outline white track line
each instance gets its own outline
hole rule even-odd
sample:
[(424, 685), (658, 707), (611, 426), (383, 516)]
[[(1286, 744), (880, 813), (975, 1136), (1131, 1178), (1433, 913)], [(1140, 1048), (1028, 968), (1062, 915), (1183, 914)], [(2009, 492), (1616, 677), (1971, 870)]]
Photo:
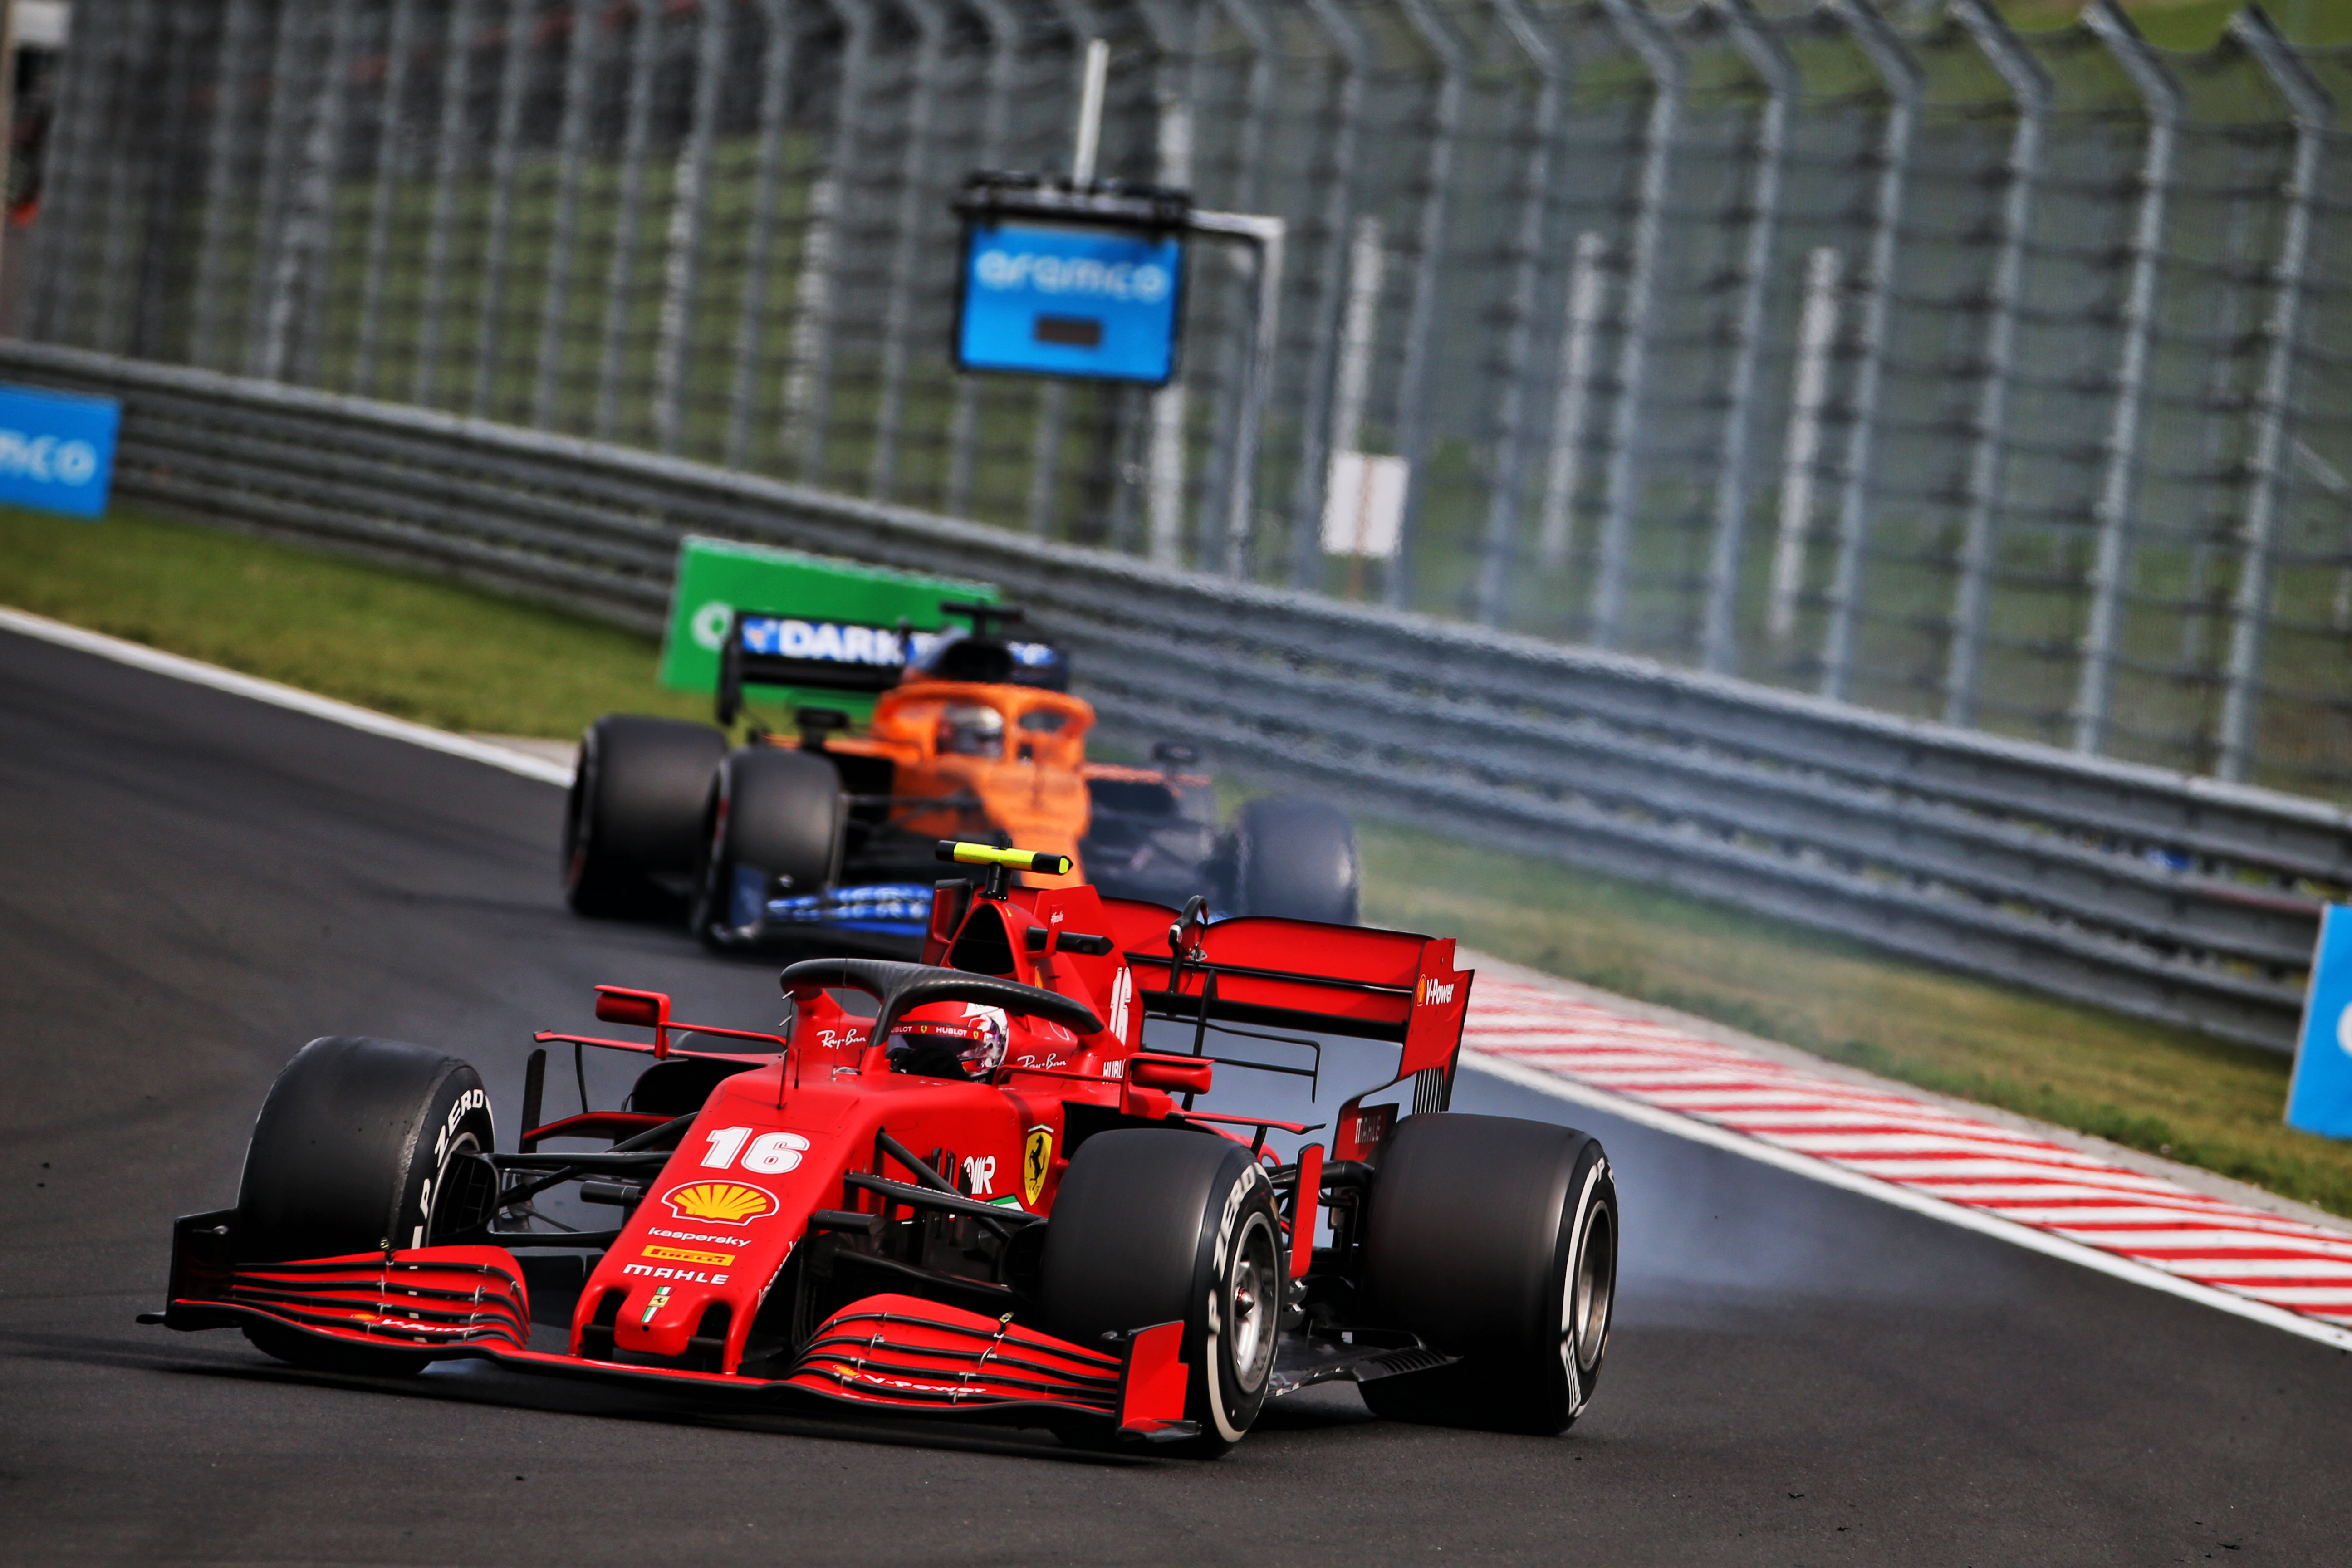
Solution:
[(168, 677), (299, 712), (356, 730), (488, 764), (540, 782), (569, 787), (572, 770), (542, 759), (405, 721), (346, 702), (0, 605), (0, 628)]
[[(1468, 1066), (1532, 1091), (1588, 1107), (1801, 1176), (2340, 1349), (2352, 1349), (2352, 1331), (2239, 1296), (2045, 1230), (1954, 1203), (1735, 1131), (1499, 1055), (1465, 1046)], [(124, 665), (487, 765), (562, 788), (570, 784), (572, 771), (557, 763), (325, 697), (1, 605), (0, 628)], [(1658, 1053), (1663, 1074), (1687, 1090), (1693, 1076), (1739, 1079), (1755, 1059), (1724, 1047), (1693, 1040), (1654, 1024), (1628, 1020), (1612, 1035)], [(1511, 1005), (1488, 1025), (1493, 1034), (1548, 1036), (1559, 1026), (1528, 988), (1514, 986)], [(1890, 1096), (1867, 1095), (1822, 1080), (1823, 1100), (1866, 1100), (1872, 1111), (1883, 1111)], [(1939, 1131), (1952, 1127), (1952, 1117), (1918, 1106), (1923, 1120), (1933, 1115)], [(2049, 1224), (2090, 1218), (2053, 1210)], [(1706, 1058), (1710, 1073), (1691, 1075), (1694, 1057)], [(2015, 1135), (1988, 1126), (1987, 1138), (2006, 1142)], [(2200, 1235), (2198, 1243), (2211, 1247), (2216, 1238)], [(1621, 1056), (1612, 1066), (1633, 1065)]]

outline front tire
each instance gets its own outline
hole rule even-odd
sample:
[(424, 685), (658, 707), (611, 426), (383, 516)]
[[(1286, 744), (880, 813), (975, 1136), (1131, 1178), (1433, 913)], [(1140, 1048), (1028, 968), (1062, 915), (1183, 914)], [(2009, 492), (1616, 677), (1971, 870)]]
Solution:
[[(458, 1157), (492, 1152), (495, 1144), (491, 1107), (476, 1069), (443, 1053), (404, 1042), (361, 1037), (330, 1037), (310, 1042), (279, 1073), (254, 1126), (231, 1229), (232, 1245), (240, 1262), (266, 1263), (418, 1247), (487, 1222), (496, 1199), (467, 1177)], [(275, 1357), (311, 1370), (384, 1375), (413, 1375), (431, 1361), (430, 1355), (321, 1342), (282, 1326), (256, 1323), (244, 1329), (252, 1343)]]
[(758, 892), (778, 879), (796, 897), (820, 892), (833, 881), (842, 851), (845, 810), (838, 772), (822, 754), (755, 745), (726, 756), (712, 784), (704, 816), (704, 852), (691, 921), (696, 934), (708, 945), (724, 945), (730, 934), (756, 924), (760, 910), (747, 905), (746, 889)]
[(1434, 1349), (1464, 1358), (1452, 1366), (1365, 1383), (1360, 1393), (1374, 1414), (1401, 1420), (1546, 1435), (1566, 1430), (1590, 1401), (1601, 1370), (1613, 1304), (1619, 1231), (1614, 1177), (1599, 1141), (1570, 1128), (1515, 1119), (1445, 1113), (1411, 1116), (1400, 1122), (1380, 1151), (1365, 1226), (1366, 1294), (1382, 1323), (1412, 1331)]
[(1287, 1273), (1271, 1186), (1246, 1147), (1209, 1133), (1128, 1128), (1096, 1134), (1081, 1145), (1062, 1179), (1044, 1246), (1040, 1294), (1051, 1331), (1072, 1342), (1097, 1348), (1105, 1336), (1181, 1320), (1184, 1326), (1182, 1357), (1188, 1368), (1186, 1416), (1202, 1429), (1185, 1447), (1199, 1457), (1215, 1457), (1237, 1443), (1258, 1416), (1269, 1389)]
[(1266, 915), (1350, 925), (1358, 921), (1360, 884), (1360, 859), (1353, 825), (1347, 814), (1325, 802), (1300, 798), (1276, 798), (1247, 802), (1235, 816), (1232, 852), (1234, 906), (1243, 915)]
[(725, 735), (706, 725), (637, 715), (614, 714), (599, 718), (583, 734), (566, 810), (562, 851), (562, 880), (567, 903), (577, 914), (597, 918), (650, 918), (667, 903), (675, 910), (677, 892), (697, 868), (703, 805), (726, 748)]

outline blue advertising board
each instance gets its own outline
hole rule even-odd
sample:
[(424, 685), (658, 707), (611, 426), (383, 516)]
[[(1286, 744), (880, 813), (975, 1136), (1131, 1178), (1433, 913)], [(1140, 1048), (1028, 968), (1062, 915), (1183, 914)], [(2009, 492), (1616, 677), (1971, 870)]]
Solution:
[(1183, 269), (1182, 238), (1130, 228), (1092, 227), (1039, 222), (975, 223), (967, 229), (956, 342), (959, 367), (1161, 384), (1174, 374)]
[(2352, 1137), (2352, 906), (2334, 905), (2324, 910), (2320, 936), (2313, 961), (2285, 1120), (2296, 1129), (2336, 1138)]
[(0, 502), (86, 517), (101, 516), (107, 507), (120, 416), (120, 404), (110, 399), (67, 395), (17, 386), (0, 385)]

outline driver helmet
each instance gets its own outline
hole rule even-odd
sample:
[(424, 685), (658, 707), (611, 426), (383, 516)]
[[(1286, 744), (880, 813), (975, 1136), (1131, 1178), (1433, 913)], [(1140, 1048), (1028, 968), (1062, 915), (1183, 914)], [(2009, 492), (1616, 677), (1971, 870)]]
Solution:
[(917, 1005), (895, 1023), (887, 1050), (894, 1070), (932, 1077), (985, 1079), (1004, 1060), (1009, 1031), (1007, 1014), (1001, 1008), (973, 1003), (944, 1002)]
[(955, 702), (945, 705), (939, 722), (938, 749), (943, 754), (994, 757), (1003, 754), (1004, 722), (1001, 712), (987, 704)]

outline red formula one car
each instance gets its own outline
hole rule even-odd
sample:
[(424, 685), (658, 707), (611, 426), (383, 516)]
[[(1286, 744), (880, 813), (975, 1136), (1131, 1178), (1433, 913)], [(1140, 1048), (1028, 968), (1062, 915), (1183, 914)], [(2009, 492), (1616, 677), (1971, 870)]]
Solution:
[[(1608, 1340), (1619, 1222), (1610, 1164), (1595, 1139), (1555, 1125), (1447, 1112), (1470, 983), (1447, 940), (1269, 917), (1223, 920), (1073, 888), (1012, 888), (1012, 869), (1055, 875), (1058, 856), (942, 843), (941, 858), (985, 867), (985, 879), (939, 884), (923, 962), (813, 959), (782, 971), (792, 1015), (775, 1036), (676, 1023), (666, 994), (600, 985), (596, 1016), (648, 1032), (646, 1042), (542, 1033), (541, 1042), (646, 1057), (625, 1108), (544, 1118), (545, 1044), (527, 1068), (519, 1151), (497, 1151), (489, 1100), (473, 1068), (434, 1049), (364, 1037), (313, 1040), (282, 1071), (257, 1119), (236, 1206), (177, 1221), (166, 1310), (142, 1320), (186, 1330), (235, 1326), (271, 1355), (318, 1371), (402, 1375), (443, 1357), (483, 1357), (519, 1370), (659, 1384), (704, 1394), (1045, 1427), (1075, 1443), (1151, 1442), (1213, 1455), (1243, 1436), (1267, 1400), (1331, 1378), (1354, 1379), (1375, 1413), (1404, 1418), (1556, 1434), (1591, 1398)], [(1396, 1046), (1394, 1074), (1344, 1103), (1328, 1147), (1300, 1125), (1194, 1109), (1220, 1072), (1280, 1065), (1212, 1052), (1234, 1037), (1308, 1046), (1336, 1036)], [(532, 1201), (562, 1183), (618, 1215), (605, 1232), (551, 1229)], [(1143, 1048), (1147, 1016), (1180, 1025), (1190, 1051)]]

